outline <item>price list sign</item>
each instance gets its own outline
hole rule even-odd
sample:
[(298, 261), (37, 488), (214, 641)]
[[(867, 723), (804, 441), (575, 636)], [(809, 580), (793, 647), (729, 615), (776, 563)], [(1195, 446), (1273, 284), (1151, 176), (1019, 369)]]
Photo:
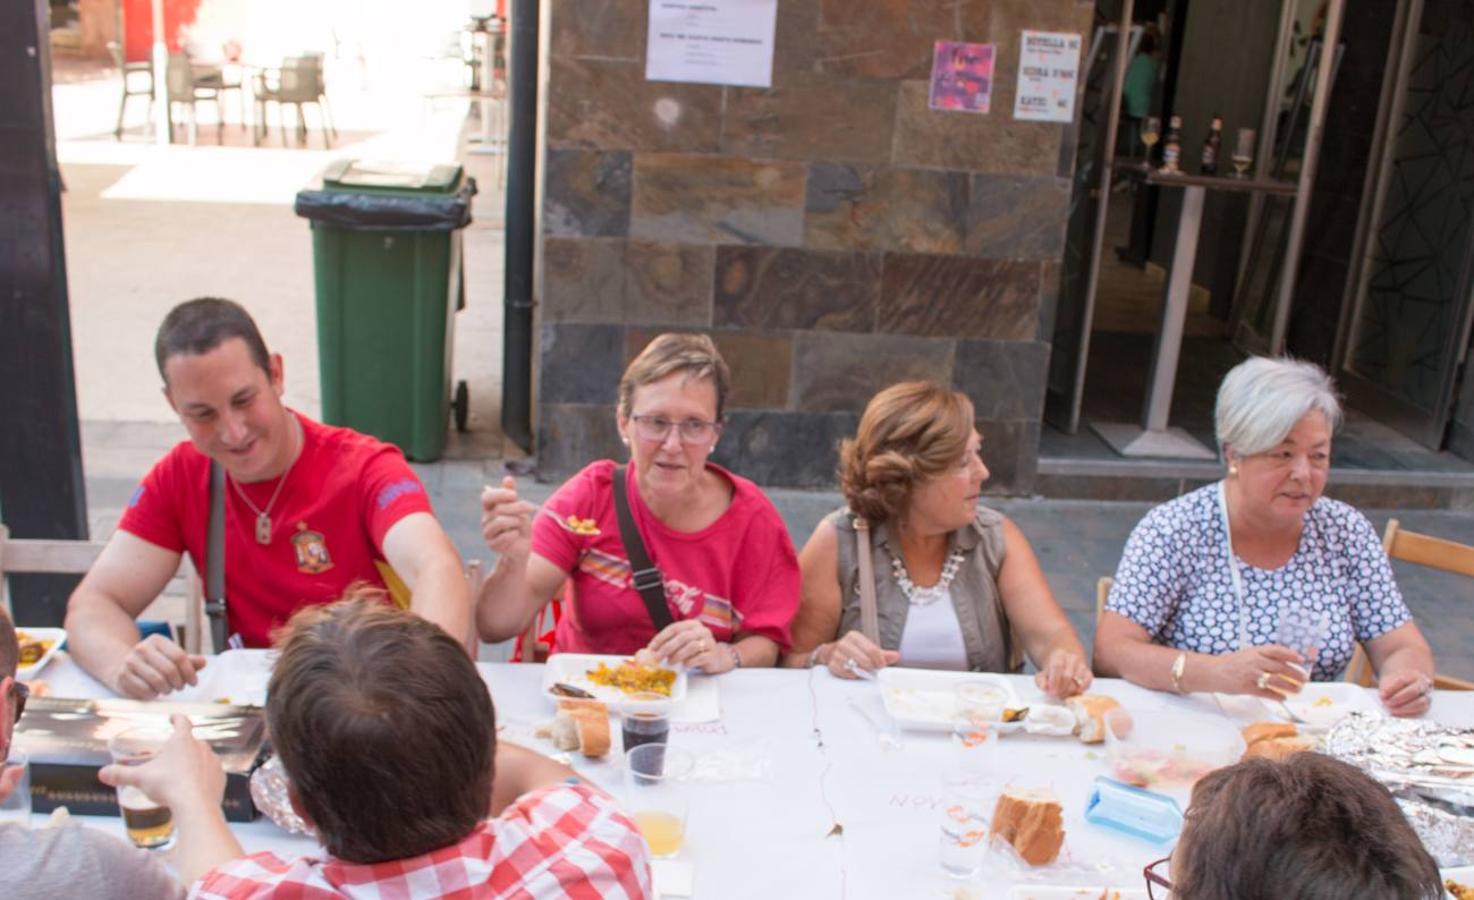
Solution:
[(1018, 82), (1014, 111), (1015, 120), (1069, 122), (1073, 120), (1082, 40), (1079, 34), (1030, 31), (1022, 31)]

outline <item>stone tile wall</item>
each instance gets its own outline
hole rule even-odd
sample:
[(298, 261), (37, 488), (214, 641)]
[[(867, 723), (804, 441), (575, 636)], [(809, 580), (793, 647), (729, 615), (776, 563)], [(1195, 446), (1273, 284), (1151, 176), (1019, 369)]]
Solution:
[[(663, 329), (712, 333), (734, 373), (735, 391), (718, 459), (763, 485), (833, 486), (837, 442), (854, 431), (859, 412), (876, 391), (901, 379), (930, 378), (964, 389), (976, 404), (994, 493), (1027, 493), (1034, 481), (1049, 346), (1038, 337), (1057, 288), (1073, 168), (1071, 126), (1012, 119), (1021, 30), (1091, 31), (1093, 0), (780, 0), (772, 89), (764, 90), (644, 81), (647, 0), (552, 0), (547, 104), (537, 421), (539, 471), (557, 479), (595, 458), (621, 455), (613, 426), (616, 383), (626, 362)], [(932, 113), (926, 102), (934, 41), (963, 40), (997, 45), (991, 114)]]

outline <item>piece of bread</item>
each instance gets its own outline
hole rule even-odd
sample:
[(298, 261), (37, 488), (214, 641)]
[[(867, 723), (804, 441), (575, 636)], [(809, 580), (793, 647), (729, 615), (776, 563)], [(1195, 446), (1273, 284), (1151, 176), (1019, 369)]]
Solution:
[(1046, 864), (1057, 858), (1064, 839), (1061, 804), (1051, 791), (1044, 789), (1008, 789), (1000, 795), (995, 806), (989, 837), (1003, 837), (1025, 861), (1032, 865)]
[(595, 700), (577, 699), (564, 699), (559, 701), (557, 714), (549, 734), (556, 748), (566, 751), (578, 751), (588, 758), (597, 758), (606, 755), (610, 751), (611, 739), (607, 705)]
[(1075, 715), (1076, 723), (1075, 732), (1083, 743), (1098, 743), (1105, 740), (1105, 715), (1111, 710), (1121, 708), (1119, 702), (1113, 698), (1105, 695), (1083, 694), (1065, 700), (1065, 705)]
[(1300, 736), (1282, 736), (1263, 739), (1251, 744), (1245, 752), (1244, 758), (1255, 757), (1262, 757), (1277, 761), (1281, 761), (1297, 753), (1313, 749), (1315, 745), (1314, 739)]
[(1275, 738), (1296, 736), (1298, 732), (1296, 727), (1293, 723), (1283, 722), (1255, 722), (1243, 728), (1241, 732), (1247, 746), (1251, 746), (1260, 741)]

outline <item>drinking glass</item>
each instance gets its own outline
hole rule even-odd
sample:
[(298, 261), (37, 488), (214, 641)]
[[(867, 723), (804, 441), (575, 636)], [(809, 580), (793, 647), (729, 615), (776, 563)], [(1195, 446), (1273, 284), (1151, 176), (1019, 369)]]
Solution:
[(643, 744), (668, 742), (670, 727), (670, 712), (673, 704), (668, 696), (652, 692), (638, 692), (628, 695), (621, 703), (621, 734), (625, 753)]
[(1238, 128), (1236, 140), (1231, 160), (1235, 170), (1235, 177), (1243, 178), (1254, 158), (1255, 144), (1257, 135), (1254, 129), (1246, 128)]
[[(171, 810), (136, 787), (120, 786), (117, 790), (118, 802), (128, 836), (137, 847), (150, 850), (161, 850), (173, 845), (174, 827)], [(170, 732), (152, 728), (133, 728), (115, 735), (109, 742), (109, 751), (115, 764), (126, 766), (141, 765), (156, 756), (170, 736)]]
[(997, 767), (997, 751), (999, 739), (999, 732), (994, 721), (962, 721), (955, 724), (952, 736), (952, 745), (958, 770), (961, 774), (973, 777), (984, 776), (994, 773)]
[(1149, 166), (1151, 162), (1152, 148), (1159, 141), (1161, 130), (1161, 122), (1159, 117), (1153, 116), (1144, 117), (1139, 140), (1145, 145), (1145, 162)]
[(964, 781), (953, 781), (944, 786), (946, 800), (942, 806), (940, 818), (939, 859), (945, 875), (960, 880), (971, 879), (981, 870), (987, 846), (988, 822), (987, 816), (989, 805), (997, 797), (975, 784)]
[(1001, 718), (1005, 707), (1006, 695), (998, 685), (990, 681), (976, 679), (959, 682), (953, 689), (954, 705), (958, 721), (977, 723), (997, 723)]
[(12, 748), (8, 758), (0, 765), (0, 769), (20, 768), (22, 772), (19, 780), (10, 794), (0, 800), (0, 823), (15, 823), (29, 826), (32, 818), (32, 805), (29, 762), (27, 755), (19, 749)]
[(689, 752), (661, 743), (645, 743), (626, 752), (626, 806), (654, 858), (666, 858), (676, 856), (684, 845), (684, 835), (689, 799), (686, 783), (694, 766), (694, 758)]
[[(1306, 660), (1306, 667), (1302, 673), (1304, 680), (1309, 680), (1319, 651), (1324, 645), (1329, 635), (1330, 617), (1328, 610), (1314, 610), (1304, 603), (1293, 600), (1282, 600), (1278, 607), (1278, 622), (1273, 642), (1302, 654)], [(1300, 668), (1296, 663), (1291, 667)]]

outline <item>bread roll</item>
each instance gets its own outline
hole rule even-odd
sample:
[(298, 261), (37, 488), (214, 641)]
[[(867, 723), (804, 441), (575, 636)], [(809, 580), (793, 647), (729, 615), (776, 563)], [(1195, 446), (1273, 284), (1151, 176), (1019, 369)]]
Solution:
[(1120, 708), (1120, 703), (1110, 696), (1091, 694), (1083, 694), (1066, 700), (1065, 705), (1074, 713), (1076, 720), (1075, 732), (1083, 743), (1099, 743), (1105, 740), (1105, 715), (1111, 710)]
[(994, 809), (990, 837), (1001, 837), (1014, 847), (1021, 858), (1033, 866), (1051, 862), (1057, 857), (1063, 842), (1062, 805), (1048, 789), (1009, 789), (1000, 795)]
[(1250, 744), (1243, 757), (1262, 757), (1277, 761), (1281, 761), (1297, 753), (1313, 749), (1315, 745), (1314, 739), (1298, 736), (1283, 736), (1263, 739)]
[(564, 699), (559, 701), (557, 715), (552, 725), (551, 738), (558, 749), (568, 751), (576, 750), (590, 758), (602, 757), (609, 752), (611, 744), (610, 728), (607, 706), (598, 700), (576, 699)]
[(1295, 737), (1298, 732), (1295, 724), (1284, 722), (1256, 722), (1244, 727), (1241, 732), (1247, 746), (1251, 746), (1257, 742), (1263, 740), (1282, 737)]

